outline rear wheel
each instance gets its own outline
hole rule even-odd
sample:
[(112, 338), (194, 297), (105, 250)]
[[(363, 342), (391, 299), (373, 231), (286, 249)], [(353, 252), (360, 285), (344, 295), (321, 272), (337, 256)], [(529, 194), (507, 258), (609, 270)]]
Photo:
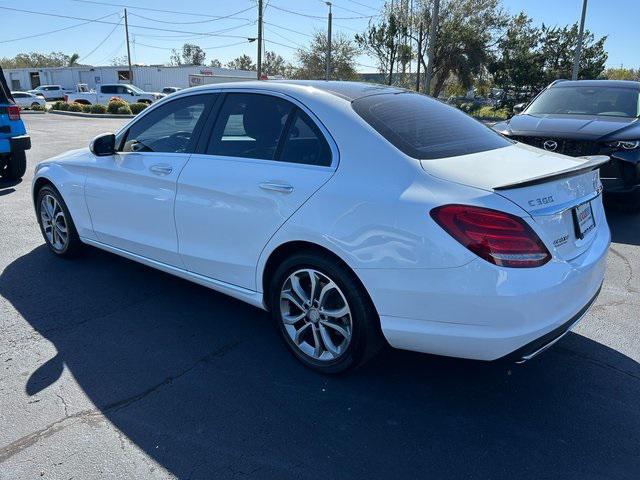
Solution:
[(284, 261), (274, 273), (269, 294), (271, 313), (288, 348), (303, 364), (321, 373), (332, 374), (343, 372), (361, 365), (377, 353), (384, 342), (379, 329), (379, 318), (366, 292), (352, 272), (329, 256), (313, 254), (297, 254)]
[(9, 180), (18, 180), (22, 178), (26, 172), (26, 155), (24, 151), (17, 151), (10, 154), (8, 158), (5, 166), (1, 172), (2, 177)]
[(38, 192), (36, 203), (38, 221), (41, 229), (41, 232), (50, 250), (58, 256), (65, 257), (70, 257), (74, 256), (81, 250), (82, 244), (77, 233), (76, 229), (66, 205), (58, 192), (49, 185), (45, 185)]

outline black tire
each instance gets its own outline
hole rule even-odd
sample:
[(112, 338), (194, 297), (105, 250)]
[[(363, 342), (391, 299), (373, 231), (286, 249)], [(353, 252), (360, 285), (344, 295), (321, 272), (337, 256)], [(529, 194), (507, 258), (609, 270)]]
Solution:
[[(276, 268), (270, 283), (268, 294), (268, 303), (272, 317), (289, 351), (306, 366), (322, 374), (338, 374), (361, 366), (378, 353), (385, 343), (380, 328), (380, 320), (369, 296), (353, 272), (327, 254), (300, 253), (287, 258)], [(287, 332), (282, 318), (280, 294), (289, 276), (302, 269), (313, 269), (325, 275), (337, 285), (346, 299), (351, 313), (351, 339), (346, 348), (338, 357), (331, 360), (318, 360), (307, 355), (296, 345)]]
[[(64, 201), (58, 191), (50, 185), (45, 185), (37, 192), (36, 203), (36, 208), (37, 218), (42, 235), (50, 251), (57, 256), (65, 258), (71, 258), (77, 255), (81, 251), (83, 247), (69, 211)], [(45, 231), (45, 226), (43, 225), (42, 204), (42, 199), (48, 195), (54, 197), (61, 209), (63, 214), (67, 229), (67, 240), (65, 245), (61, 248), (57, 248), (53, 245)]]
[(34, 101), (31, 105), (32, 108), (35, 107), (39, 106), (39, 103), (35, 102)]
[(22, 178), (26, 172), (26, 155), (24, 151), (18, 151), (13, 153), (7, 158), (7, 163), (2, 172), (2, 177), (9, 180), (18, 180)]

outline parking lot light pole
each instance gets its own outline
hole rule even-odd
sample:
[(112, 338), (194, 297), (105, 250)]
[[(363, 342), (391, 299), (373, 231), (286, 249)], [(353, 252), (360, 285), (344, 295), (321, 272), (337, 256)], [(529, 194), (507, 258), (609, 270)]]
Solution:
[(584, 26), (585, 22), (587, 6), (587, 0), (583, 0), (582, 12), (577, 42), (574, 59), (572, 74), (572, 80), (577, 80), (578, 77), (580, 60), (583, 41)]

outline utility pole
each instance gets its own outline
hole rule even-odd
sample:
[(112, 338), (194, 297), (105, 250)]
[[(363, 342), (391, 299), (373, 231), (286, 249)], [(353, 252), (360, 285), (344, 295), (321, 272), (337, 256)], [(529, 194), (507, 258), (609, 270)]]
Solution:
[(127, 10), (125, 7), (124, 12), (125, 30), (127, 50), (129, 81), (132, 85), (133, 83), (133, 78), (131, 60), (130, 47), (129, 40), (128, 25)]
[(258, 44), (257, 57), (257, 79), (261, 81), (262, 75), (262, 56), (263, 34), (263, 0), (258, 0), (258, 35), (257, 40)]
[(425, 78), (425, 92), (428, 96), (430, 93), (430, 88), (433, 72), (433, 67), (435, 52), (436, 30), (437, 30), (439, 10), (439, 0), (434, 0), (434, 3), (431, 21), (428, 44), (428, 63)]
[(585, 22), (587, 6), (587, 0), (583, 0), (582, 12), (578, 36), (577, 45), (575, 51), (574, 61), (573, 65), (572, 76), (572, 80), (577, 80), (578, 77), (580, 60), (583, 41), (584, 26)]
[(326, 4), (329, 8), (328, 19), (327, 47), (326, 63), (326, 67), (325, 80), (331, 80), (331, 64), (332, 42), (332, 3), (327, 1)]
[(416, 92), (420, 92), (420, 68), (421, 66), (420, 57), (422, 53), (423, 28), (422, 21), (419, 25), (418, 40), (418, 44), (417, 48), (418, 54), (417, 71), (416, 76)]

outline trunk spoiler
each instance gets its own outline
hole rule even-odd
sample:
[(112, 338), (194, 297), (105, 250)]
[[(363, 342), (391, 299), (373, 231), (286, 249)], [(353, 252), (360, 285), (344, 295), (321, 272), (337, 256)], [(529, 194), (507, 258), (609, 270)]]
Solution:
[(592, 156), (578, 157), (587, 161), (576, 165), (567, 169), (561, 170), (557, 172), (545, 175), (538, 176), (508, 184), (493, 187), (494, 190), (503, 190), (526, 187), (547, 182), (553, 180), (574, 176), (597, 168), (608, 162), (611, 159), (607, 156), (601, 155)]

